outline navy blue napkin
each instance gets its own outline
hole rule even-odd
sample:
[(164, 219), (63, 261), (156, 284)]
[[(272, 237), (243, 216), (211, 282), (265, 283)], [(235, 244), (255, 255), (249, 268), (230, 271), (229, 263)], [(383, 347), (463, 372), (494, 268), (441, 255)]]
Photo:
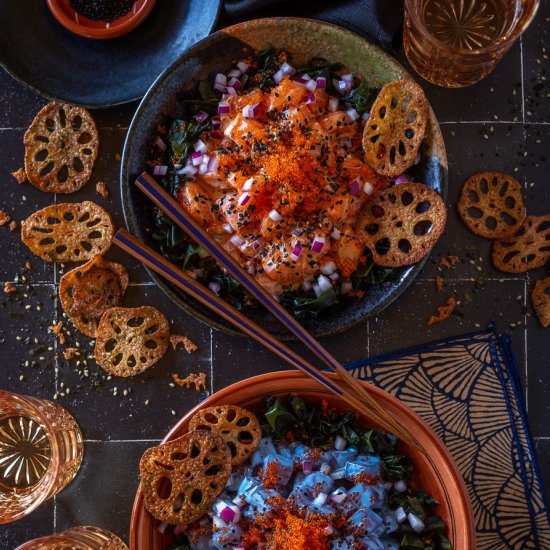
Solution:
[(315, 1), (294, 0), (290, 1), (286, 0), (224, 0), (224, 22), (230, 23), (246, 19), (265, 17), (287, 16), (304, 17), (321, 20), (342, 26), (364, 36), (388, 51), (396, 49), (401, 42), (401, 38), (403, 15), (403, 0), (319, 0)]

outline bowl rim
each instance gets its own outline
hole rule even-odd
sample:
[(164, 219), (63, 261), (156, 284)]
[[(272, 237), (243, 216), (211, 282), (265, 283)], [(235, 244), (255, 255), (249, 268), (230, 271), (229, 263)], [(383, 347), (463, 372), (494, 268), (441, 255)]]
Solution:
[(99, 40), (115, 38), (119, 37), (131, 31), (141, 24), (150, 13), (155, 5), (156, 0), (144, 0), (140, 8), (126, 21), (122, 24), (108, 27), (109, 28), (95, 28), (87, 27), (76, 22), (68, 17), (60, 5), (60, 0), (46, 0), (48, 7), (57, 21), (68, 30), (78, 35), (86, 38)]
[[(384, 390), (364, 380), (360, 380), (361, 384), (365, 386), (375, 397), (382, 398), (388, 401), (404, 415), (408, 416), (427, 435), (438, 454), (442, 457), (452, 484), (458, 488), (460, 497), (460, 504), (456, 506), (463, 512), (464, 526), (461, 532), (465, 543), (464, 550), (469, 550), (475, 548), (476, 532), (473, 510), (465, 482), (455, 461), (447, 447), (432, 428), (413, 410), (395, 396)], [(161, 443), (165, 443), (178, 436), (191, 417), (203, 408), (216, 404), (221, 404), (229, 397), (229, 404), (237, 404), (234, 396), (239, 394), (240, 390), (253, 386), (257, 388), (266, 387), (270, 383), (282, 380), (288, 381), (289, 391), (300, 395), (307, 392), (297, 386), (300, 381), (316, 382), (303, 373), (293, 370), (282, 370), (252, 376), (229, 385), (219, 390), (200, 402), (179, 419), (163, 438)], [(132, 510), (130, 526), (129, 543), (130, 550), (136, 550), (136, 538), (140, 513), (143, 509), (143, 493), (139, 483), (136, 493)], [(414, 442), (419, 443), (413, 433), (409, 433)], [(425, 453), (429, 461), (433, 466), (433, 461), (430, 455)], [(329, 376), (337, 378), (336, 374), (330, 373)], [(442, 486), (445, 487), (449, 484), (441, 482)], [(317, 383), (319, 389), (324, 387)], [(265, 394), (271, 393), (266, 389)]]
[[(128, 152), (135, 137), (135, 129), (141, 117), (141, 113), (151, 99), (162, 91), (163, 83), (178, 66), (194, 56), (203, 49), (211, 46), (222, 39), (225, 33), (238, 37), (239, 30), (249, 25), (254, 25), (259, 23), (283, 25), (287, 22), (298, 23), (303, 21), (334, 30), (369, 44), (383, 55), (385, 60), (406, 77), (415, 80), (411, 74), (390, 54), (366, 38), (344, 27), (323, 21), (308, 18), (288, 17), (270, 17), (253, 19), (222, 28), (204, 38), (182, 53), (180, 57), (162, 71), (150, 86), (137, 107), (128, 128), (123, 146), (119, 179), (123, 215), (126, 226), (131, 233), (137, 235), (140, 227), (133, 209), (129, 207), (130, 177), (128, 166)], [(340, 334), (362, 323), (367, 319), (375, 316), (388, 307), (404, 293), (416, 279), (431, 255), (431, 252), (417, 263), (397, 269), (403, 269), (398, 286), (375, 307), (367, 313), (343, 324), (335, 329), (329, 328), (322, 330), (308, 329), (318, 338)], [(190, 315), (211, 327), (233, 336), (245, 337), (246, 334), (224, 323), (217, 315), (199, 310), (183, 295), (175, 291), (174, 287), (149, 267), (145, 266), (148, 275), (169, 299)], [(441, 156), (439, 160), (442, 172), (440, 196), (446, 201), (448, 192), (448, 160), (444, 141), (439, 123), (430, 104), (428, 121), (432, 126), (434, 141), (438, 140)], [(277, 337), (283, 341), (295, 340), (295, 336), (286, 330)]]

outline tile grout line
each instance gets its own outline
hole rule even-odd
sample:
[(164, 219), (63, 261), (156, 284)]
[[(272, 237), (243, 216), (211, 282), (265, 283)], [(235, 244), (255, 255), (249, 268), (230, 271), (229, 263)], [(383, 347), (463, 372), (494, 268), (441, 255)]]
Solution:
[(367, 358), (370, 358), (370, 318), (367, 318), (366, 329), (367, 327)]
[(213, 354), (213, 330), (210, 326), (210, 395), (213, 395), (214, 391), (214, 375)]
[(161, 441), (160, 437), (159, 439), (129, 439), (111, 440), (83, 439), (83, 443), (87, 444), (102, 443), (113, 443), (117, 444), (124, 443), (155, 443)]
[(528, 389), (529, 388), (528, 381), (528, 343), (527, 324), (528, 320), (527, 315), (527, 294), (528, 280), (529, 276), (526, 272), (524, 284), (524, 350), (524, 358), (525, 364), (524, 368), (525, 382), (524, 393), (525, 391), (525, 404), (527, 415), (529, 410)]
[(520, 70), (521, 88), (522, 110), (522, 120), (524, 124), (526, 120), (525, 115), (525, 97), (524, 74), (524, 66), (523, 45), (522, 36), (520, 36)]

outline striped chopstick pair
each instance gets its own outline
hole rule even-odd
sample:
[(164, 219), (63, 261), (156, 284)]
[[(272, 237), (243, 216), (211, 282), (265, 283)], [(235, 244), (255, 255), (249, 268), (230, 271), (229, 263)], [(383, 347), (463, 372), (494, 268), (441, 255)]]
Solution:
[(115, 236), (114, 242), (130, 254), (250, 336), (258, 341), (293, 366), (303, 371), (343, 399), (356, 411), (368, 416), (375, 417), (383, 428), (397, 436), (404, 442), (414, 447), (418, 447), (409, 432), (405, 431), (397, 421), (389, 416), (368, 391), (367, 387), (355, 378), (295, 319), (202, 227), (148, 174), (143, 173), (136, 180), (135, 185), (194, 240), (212, 255), (229, 273), (318, 357), (333, 372), (338, 376), (339, 380), (327, 375), (327, 371), (319, 370), (216, 295), (207, 288), (190, 277), (170, 262), (124, 230), (119, 230)]

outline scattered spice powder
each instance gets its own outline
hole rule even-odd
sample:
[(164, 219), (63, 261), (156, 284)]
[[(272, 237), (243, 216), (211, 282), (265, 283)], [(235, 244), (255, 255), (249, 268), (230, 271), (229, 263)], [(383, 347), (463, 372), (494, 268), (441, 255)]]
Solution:
[(118, 153), (116, 153), (115, 156), (115, 160), (117, 161), (121, 161), (121, 155)]
[(9, 294), (15, 293), (17, 289), (16, 288), (12, 283), (8, 281), (9, 282), (5, 282), (4, 287), (4, 293)]
[(64, 345), (65, 343), (65, 336), (63, 332), (62, 331), (63, 325), (63, 321), (59, 321), (55, 326), (49, 326), (48, 329), (49, 330), (58, 337), (60, 345)]
[(0, 226), (6, 225), (11, 219), (11, 217), (6, 213), (2, 210), (0, 210)]
[(190, 386), (194, 383), (196, 391), (205, 390), (206, 388), (206, 374), (201, 372), (197, 375), (192, 373), (185, 378), (181, 378), (180, 376), (175, 373), (172, 374), (172, 377), (175, 383), (182, 387), (190, 388)]
[(434, 324), (439, 323), (449, 318), (452, 313), (455, 309), (457, 305), (456, 295), (452, 294), (447, 298), (445, 306), (438, 306), (437, 309), (438, 314), (430, 316), (427, 321), (427, 325), (430, 326)]
[(98, 181), (96, 184), (96, 192), (104, 198), (107, 199), (109, 196), (109, 192), (106, 185), (104, 181)]
[(27, 179), (27, 177), (24, 169), (23, 168), (19, 168), (19, 169), (13, 172), (11, 172), (11, 174), (16, 180), (19, 184), (20, 184), (24, 183)]
[(69, 361), (75, 358), (75, 356), (79, 354), (78, 349), (79, 348), (69, 347), (64, 350), (63, 353), (64, 358)]
[(170, 335), (170, 342), (174, 350), (176, 350), (178, 345), (182, 344), (185, 350), (189, 353), (195, 352), (198, 348), (187, 336), (181, 335)]
[(460, 261), (458, 257), (453, 255), (448, 255), (450, 256), (442, 257), (440, 260), (439, 265), (448, 269), (450, 269), (455, 265), (459, 263)]
[(14, 220), (12, 220), (9, 224), (9, 226), (8, 226), (11, 232), (15, 231), (18, 227), (18, 223)]
[(30, 270), (32, 269), (32, 265), (28, 259), (25, 263), (25, 269)]
[(435, 285), (438, 292), (440, 292), (443, 288), (445, 285), (444, 278), (440, 275), (436, 275), (435, 278)]

